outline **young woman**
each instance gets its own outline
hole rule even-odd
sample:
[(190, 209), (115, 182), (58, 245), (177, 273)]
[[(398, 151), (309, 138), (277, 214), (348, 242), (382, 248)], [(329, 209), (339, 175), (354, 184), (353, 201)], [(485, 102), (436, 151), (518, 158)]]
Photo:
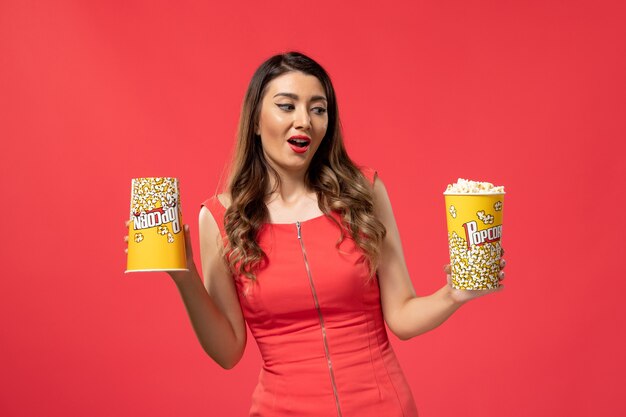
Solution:
[[(399, 234), (385, 186), (374, 169), (358, 166), (348, 157), (343, 141), (334, 89), (324, 68), (305, 55), (295, 52), (272, 56), (257, 69), (249, 85), (242, 108), (236, 148), (225, 190), (202, 203), (199, 220), (203, 285), (189, 249), (190, 272), (170, 272), (182, 296), (197, 337), (208, 355), (226, 370), (234, 367), (242, 356), (246, 345), (246, 322), (258, 345), (264, 361), (252, 400), (250, 416), (344, 416), (373, 417), (418, 416), (413, 397), (387, 337), (385, 323), (398, 338), (406, 340), (437, 327), (468, 300), (499, 290), (465, 291), (453, 289), (449, 283), (430, 296), (417, 297), (408, 274)], [(188, 226), (185, 227), (187, 249), (191, 248)]]

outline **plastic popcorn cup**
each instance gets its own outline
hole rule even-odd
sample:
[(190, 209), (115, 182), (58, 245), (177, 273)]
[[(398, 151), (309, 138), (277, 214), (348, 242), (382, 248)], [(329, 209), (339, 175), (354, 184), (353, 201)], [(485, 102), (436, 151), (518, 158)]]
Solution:
[(467, 192), (459, 193), (452, 191), (444, 192), (447, 215), (447, 221), (452, 287), (457, 289), (470, 290), (485, 290), (499, 287), (499, 278), (501, 253), (502, 221), (504, 192), (490, 193), (481, 192), (471, 193)]
[(126, 272), (166, 271), (187, 270), (185, 244), (178, 182), (178, 178), (158, 177), (152, 178), (133, 178), (131, 184), (131, 197), (128, 251)]

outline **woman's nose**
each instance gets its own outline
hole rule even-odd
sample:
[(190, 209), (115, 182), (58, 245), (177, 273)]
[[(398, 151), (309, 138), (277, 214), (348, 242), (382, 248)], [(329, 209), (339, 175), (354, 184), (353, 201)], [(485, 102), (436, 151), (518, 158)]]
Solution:
[(310, 127), (311, 120), (307, 109), (305, 108), (300, 108), (295, 110), (294, 113), (294, 121), (295, 127), (300, 128), (306, 129)]

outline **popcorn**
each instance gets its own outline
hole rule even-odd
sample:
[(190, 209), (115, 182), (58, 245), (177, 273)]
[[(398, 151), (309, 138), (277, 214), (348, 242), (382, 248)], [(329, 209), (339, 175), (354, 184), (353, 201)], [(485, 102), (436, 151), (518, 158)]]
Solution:
[(171, 207), (175, 207), (178, 200), (177, 187), (175, 178), (170, 178), (159, 177), (155, 178), (139, 178), (133, 181), (133, 194), (134, 199), (132, 207), (134, 216), (142, 213), (146, 213), (160, 208), (165, 209)]
[(494, 220), (494, 219), (493, 215), (487, 214), (486, 215), (484, 210), (483, 210), (476, 212), (477, 217), (485, 224), (492, 224)]
[(457, 214), (456, 209), (454, 205), (451, 205), (449, 209), (450, 215), (454, 218), (456, 218)]
[(452, 283), (454, 288), (468, 290), (480, 290), (497, 288), (499, 284), (498, 275), (500, 271), (500, 266), (499, 264), (502, 250), (499, 240), (492, 243), (485, 243), (479, 246), (474, 246), (469, 250), (466, 241), (454, 232), (449, 235), (449, 251), (450, 251)]
[(496, 201), (498, 202), (494, 203), (494, 210), (499, 211), (502, 209), (502, 202), (500, 201)]
[[(155, 230), (157, 234), (166, 238), (168, 243), (173, 243), (174, 239), (172, 232), (179, 233), (179, 227), (178, 222), (170, 223), (176, 217), (178, 196), (177, 186), (175, 178), (155, 177), (157, 178), (139, 178), (133, 181), (133, 193), (132, 214), (136, 219), (156, 212), (163, 213), (159, 216), (164, 223), (157, 226)], [(144, 228), (148, 227), (143, 225), (138, 228), (136, 223), (135, 229)], [(172, 230), (166, 225), (171, 224)], [(169, 217), (166, 213), (170, 213)], [(170, 220), (170, 222), (163, 221)]]
[(134, 239), (136, 243), (141, 243), (139, 242), (143, 241), (144, 237), (142, 233), (135, 233), (134, 235)]
[(464, 194), (479, 194), (504, 193), (504, 186), (495, 186), (491, 183), (487, 182), (480, 182), (463, 179), (459, 178), (455, 184), (450, 184), (448, 185), (444, 194), (448, 193), (453, 194), (461, 193)]

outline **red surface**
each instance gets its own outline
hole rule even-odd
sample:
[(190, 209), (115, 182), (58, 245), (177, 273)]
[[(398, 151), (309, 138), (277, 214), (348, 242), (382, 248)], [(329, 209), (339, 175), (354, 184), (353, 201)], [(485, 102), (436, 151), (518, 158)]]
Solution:
[(337, 90), (348, 150), (356, 161), (376, 168), (388, 189), (402, 237), (406, 259), (418, 295), (430, 294), (446, 282), (441, 268), (448, 258), (442, 190), (458, 177), (488, 180), (506, 186), (503, 238), (508, 263), (504, 291), (470, 302), (436, 330), (406, 342), (390, 337), (422, 416), (614, 416), (626, 414), (621, 387), (626, 370), (623, 314), (624, 194), (623, 142), (626, 136), (626, 11), (622, 1), (441, 2), (307, 3), (264, 2), (237, 9), (233, 2), (92, 2), (3, 0), (0, 4), (0, 183), (4, 199), (1, 260), (5, 267), (0, 302), (0, 413), (4, 416), (165, 416), (246, 415), (261, 362), (256, 344), (250, 343), (242, 362), (232, 371), (222, 370), (207, 357), (197, 341), (175, 287), (166, 274), (124, 275), (123, 222), (128, 215), (131, 177), (156, 175), (180, 177), (184, 215), (197, 242), (198, 204), (215, 191), (231, 150), (242, 97), (254, 69), (273, 53), (297, 48), (318, 60), (330, 72)]

